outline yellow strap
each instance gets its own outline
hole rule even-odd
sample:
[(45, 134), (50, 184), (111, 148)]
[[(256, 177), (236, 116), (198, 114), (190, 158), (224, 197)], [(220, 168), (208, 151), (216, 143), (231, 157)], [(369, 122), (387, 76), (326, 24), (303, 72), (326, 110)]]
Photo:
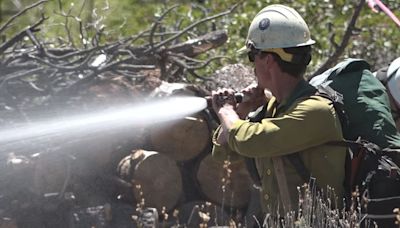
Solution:
[(293, 54), (288, 53), (283, 50), (283, 48), (273, 48), (269, 49), (263, 50), (265, 52), (271, 52), (275, 53), (280, 56), (281, 59), (287, 62), (292, 62), (293, 60)]

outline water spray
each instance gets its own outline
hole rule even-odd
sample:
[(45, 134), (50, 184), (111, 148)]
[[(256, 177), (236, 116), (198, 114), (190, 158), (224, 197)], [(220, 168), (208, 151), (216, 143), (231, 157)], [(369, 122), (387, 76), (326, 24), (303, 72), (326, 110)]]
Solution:
[(111, 106), (106, 110), (83, 114), (78, 114), (70, 116), (63, 116), (43, 121), (32, 121), (28, 123), (22, 123), (17, 126), (7, 127), (4, 126), (0, 132), (0, 142), (2, 145), (7, 144), (17, 144), (22, 140), (39, 141), (43, 139), (57, 140), (61, 138), (70, 137), (79, 138), (87, 135), (100, 134), (109, 130), (114, 130), (130, 128), (133, 129), (152, 125), (163, 122), (176, 120), (203, 110), (207, 107), (206, 99), (201, 97), (172, 97), (164, 99), (148, 102), (141, 104), (118, 106)]
[[(118, 131), (124, 129), (137, 129), (164, 122), (176, 120), (201, 111), (207, 108), (212, 108), (212, 96), (204, 97), (172, 97), (148, 102), (141, 104), (131, 104), (120, 106), (110, 106), (106, 110), (89, 113), (70, 115), (51, 118), (44, 120), (33, 120), (28, 123), (21, 123), (8, 127), (4, 125), (0, 131), (0, 144), (5, 148), (6, 146), (12, 148), (17, 149), (18, 146), (22, 146), (21, 142), (28, 142), (39, 143), (44, 141), (63, 142), (67, 139), (80, 139), (86, 137), (96, 137), (96, 135), (113, 130)], [(240, 103), (247, 100), (249, 97), (239, 92), (235, 94), (236, 102)]]

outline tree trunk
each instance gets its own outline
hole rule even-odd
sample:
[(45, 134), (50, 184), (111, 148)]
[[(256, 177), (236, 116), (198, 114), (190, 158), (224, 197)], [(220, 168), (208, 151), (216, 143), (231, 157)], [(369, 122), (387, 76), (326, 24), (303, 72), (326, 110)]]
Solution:
[(130, 155), (121, 160), (118, 166), (118, 173), (120, 177), (128, 182), (132, 183), (132, 190), (134, 199), (138, 206), (139, 207), (152, 207), (156, 208), (160, 213), (164, 206), (168, 212), (176, 206), (182, 195), (182, 180), (180, 171), (175, 162), (167, 156), (154, 151), (136, 150)]

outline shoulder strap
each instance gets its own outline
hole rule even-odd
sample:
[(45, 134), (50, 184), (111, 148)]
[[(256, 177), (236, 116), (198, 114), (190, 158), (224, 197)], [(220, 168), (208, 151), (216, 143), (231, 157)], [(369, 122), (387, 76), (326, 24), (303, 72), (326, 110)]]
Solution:
[[(251, 178), (256, 186), (261, 186), (261, 179), (257, 170), (255, 160), (254, 158), (246, 157), (245, 156), (244, 160), (246, 167), (249, 173)], [(265, 116), (267, 108), (267, 105), (263, 105), (265, 106), (260, 107), (260, 109), (255, 112), (254, 115), (249, 117), (249, 121), (252, 122), (260, 122)]]
[[(332, 101), (335, 110), (339, 117), (342, 129), (346, 129), (348, 126), (348, 119), (344, 111), (343, 104), (343, 95), (331, 88), (328, 83), (323, 83), (317, 86), (316, 85), (317, 90), (315, 94), (316, 95), (320, 96)], [(302, 177), (303, 181), (307, 182), (311, 178), (311, 174), (304, 164), (303, 160), (300, 156), (299, 151), (285, 156), (296, 170), (298, 174)], [(342, 146), (348, 147), (349, 146), (353, 147), (355, 146), (359, 146), (359, 144), (352, 141), (345, 140), (341, 141), (332, 141), (325, 144), (329, 145)]]
[(349, 118), (348, 118), (344, 108), (343, 97), (343, 95), (335, 90), (327, 83), (326, 84), (322, 84), (317, 86), (317, 91), (315, 95), (317, 95), (325, 98), (332, 101), (333, 106), (339, 118), (341, 124), (342, 130), (344, 133), (349, 127)]
[(298, 152), (294, 153), (286, 155), (286, 159), (289, 160), (289, 161), (296, 170), (303, 180), (303, 181), (307, 182), (311, 176), (311, 174), (307, 168), (305, 166), (303, 161)]

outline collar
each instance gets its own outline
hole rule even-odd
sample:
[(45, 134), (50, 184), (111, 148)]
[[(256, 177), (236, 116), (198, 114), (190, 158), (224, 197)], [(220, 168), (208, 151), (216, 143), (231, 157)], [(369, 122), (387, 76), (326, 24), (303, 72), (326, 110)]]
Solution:
[(289, 97), (281, 102), (278, 106), (277, 108), (280, 112), (281, 110), (283, 111), (290, 107), (294, 102), (300, 98), (305, 97), (307, 97), (316, 93), (316, 88), (311, 85), (306, 81), (305, 80), (301, 80), (296, 86)]

